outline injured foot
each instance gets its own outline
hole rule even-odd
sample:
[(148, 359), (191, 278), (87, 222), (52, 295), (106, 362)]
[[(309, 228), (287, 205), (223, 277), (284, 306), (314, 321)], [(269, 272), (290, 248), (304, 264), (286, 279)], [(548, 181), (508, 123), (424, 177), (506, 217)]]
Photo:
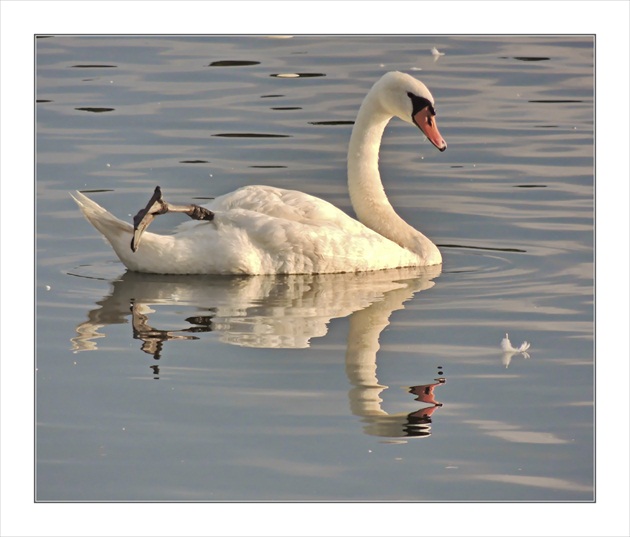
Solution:
[(186, 206), (170, 205), (162, 199), (161, 187), (156, 186), (153, 195), (145, 208), (139, 211), (133, 218), (134, 228), (134, 234), (131, 243), (132, 252), (136, 252), (139, 246), (141, 237), (144, 232), (157, 215), (173, 212), (186, 213), (191, 219), (209, 221), (214, 218), (214, 213), (206, 208), (193, 204)]

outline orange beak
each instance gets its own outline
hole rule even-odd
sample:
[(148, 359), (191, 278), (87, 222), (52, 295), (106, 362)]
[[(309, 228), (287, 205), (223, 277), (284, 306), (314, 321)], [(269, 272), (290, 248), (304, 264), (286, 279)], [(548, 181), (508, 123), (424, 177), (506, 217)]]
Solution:
[(441, 151), (443, 151), (448, 147), (445, 141), (439, 133), (435, 119), (435, 115), (431, 106), (426, 106), (414, 115), (413, 116), (413, 121), (422, 131), (430, 142)]

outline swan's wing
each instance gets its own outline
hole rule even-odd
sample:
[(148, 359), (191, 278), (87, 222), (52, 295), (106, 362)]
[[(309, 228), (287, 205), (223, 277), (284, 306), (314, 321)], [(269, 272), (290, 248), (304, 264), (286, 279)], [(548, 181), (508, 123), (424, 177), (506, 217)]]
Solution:
[(241, 188), (235, 191), (217, 198), (206, 207), (214, 211), (228, 211), (237, 209), (250, 211), (272, 217), (302, 223), (315, 224), (319, 223), (336, 224), (347, 226), (349, 222), (357, 222), (345, 213), (330, 203), (320, 198), (298, 191), (258, 185)]
[(212, 222), (187, 222), (179, 226), (175, 237), (190, 243), (198, 256), (206, 257), (226, 267), (239, 267), (240, 272), (256, 274), (265, 273), (294, 273), (363, 271), (414, 265), (417, 261), (416, 255), (365, 226), (328, 202), (301, 192), (261, 186), (249, 186), (217, 198), (205, 206), (215, 214)]

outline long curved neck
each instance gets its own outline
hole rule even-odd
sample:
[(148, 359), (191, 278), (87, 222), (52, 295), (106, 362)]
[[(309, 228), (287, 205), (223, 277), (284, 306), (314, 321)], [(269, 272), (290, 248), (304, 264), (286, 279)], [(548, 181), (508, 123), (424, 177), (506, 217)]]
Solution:
[(383, 187), (378, 166), (379, 151), (384, 130), (392, 115), (384, 111), (379, 103), (378, 96), (372, 91), (367, 95), (360, 108), (350, 139), (348, 155), (348, 185), (351, 201), (358, 219), (365, 225), (385, 237), (418, 255), (426, 264), (436, 264), (441, 262), (441, 256), (438, 249), (428, 238), (408, 224), (396, 213), (389, 201)]

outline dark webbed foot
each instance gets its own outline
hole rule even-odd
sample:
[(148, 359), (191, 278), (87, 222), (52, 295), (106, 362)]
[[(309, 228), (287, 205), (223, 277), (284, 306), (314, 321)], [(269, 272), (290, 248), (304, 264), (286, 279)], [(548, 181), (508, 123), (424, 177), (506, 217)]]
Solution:
[(133, 252), (136, 252), (138, 248), (142, 234), (149, 225), (158, 214), (163, 214), (167, 211), (166, 206), (162, 199), (161, 187), (156, 186), (153, 195), (145, 208), (139, 211), (133, 218), (134, 228), (134, 235), (131, 242), (131, 248)]
[(191, 219), (209, 221), (213, 220), (214, 216), (213, 212), (203, 207), (193, 204), (190, 207), (190, 211), (184, 211)]
[(168, 212), (178, 212), (187, 214), (191, 219), (209, 221), (214, 218), (214, 213), (207, 209), (194, 204), (186, 206), (179, 206), (169, 204), (162, 199), (161, 187), (156, 186), (153, 195), (145, 208), (139, 211), (133, 218), (134, 228), (134, 234), (131, 243), (132, 252), (136, 252), (139, 246), (142, 235), (147, 228), (157, 215), (164, 214)]

